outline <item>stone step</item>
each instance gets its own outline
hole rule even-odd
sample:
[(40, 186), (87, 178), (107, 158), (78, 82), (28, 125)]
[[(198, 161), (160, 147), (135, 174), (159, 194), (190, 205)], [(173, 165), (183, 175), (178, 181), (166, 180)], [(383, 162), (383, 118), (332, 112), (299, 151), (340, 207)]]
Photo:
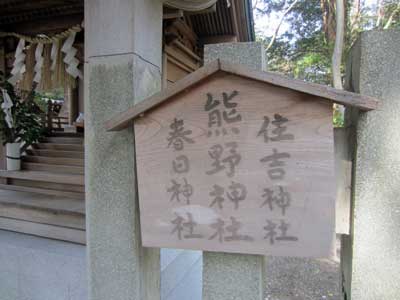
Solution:
[(39, 171), (31, 171), (27, 170), (15, 171), (10, 171), (2, 170), (0, 173), (0, 178), (6, 178), (27, 180), (34, 181), (47, 182), (73, 185), (84, 186), (84, 176), (77, 174), (63, 174), (51, 172)]
[(84, 194), (85, 192), (85, 186), (83, 185), (68, 184), (62, 183), (58, 183), (42, 181), (28, 180), (24, 179), (6, 178), (6, 183), (9, 185), (36, 188), (63, 192), (72, 192)]
[(68, 121), (64, 121), (60, 120), (60, 121), (57, 119), (53, 119), (53, 126), (62, 125), (69, 125), (69, 122)]
[(47, 224), (85, 230), (85, 205), (84, 201), (70, 198), (32, 193), (28, 192), (4, 190), (0, 190), (0, 217), (17, 219), (31, 222)]
[(76, 243), (85, 244), (85, 201), (58, 196), (44, 195), (40, 193), (34, 193), (26, 191), (17, 191), (0, 189), (0, 229), (18, 232), (26, 234), (36, 235), (49, 238), (62, 240)]
[(60, 131), (56, 132), (53, 132), (49, 134), (49, 137), (79, 137), (83, 138), (84, 136), (84, 134), (79, 132), (67, 132)]
[(0, 184), (0, 190), (7, 190), (32, 193), (46, 195), (58, 196), (68, 198), (77, 199), (83, 201), (84, 201), (85, 197), (85, 196), (84, 192), (80, 192), (66, 191), (42, 188), (28, 186), (9, 184)]
[(84, 174), (84, 167), (82, 166), (77, 166), (49, 164), (37, 163), (27, 162), (23, 161), (21, 166), (23, 170), (40, 171), (71, 174)]
[(49, 157), (56, 157), (71, 158), (84, 159), (84, 152), (78, 151), (63, 151), (57, 150), (31, 149), (27, 149), (26, 151), (28, 155), (44, 156)]
[(28, 162), (41, 163), (45, 164), (58, 165), (79, 166), (83, 167), (84, 165), (84, 159), (80, 158), (73, 158), (55, 157), (37, 156), (27, 155), (22, 157), (22, 160)]
[(63, 144), (84, 144), (84, 140), (83, 137), (46, 137), (42, 139), (42, 142), (50, 143)]
[(33, 145), (34, 149), (54, 150), (67, 151), (73, 151), (84, 152), (84, 148), (83, 144), (67, 144), (49, 143), (38, 143)]
[(0, 229), (43, 237), (75, 243), (86, 245), (86, 234), (85, 230), (54, 225), (42, 223), (32, 222), (18, 219), (10, 218), (0, 217)]

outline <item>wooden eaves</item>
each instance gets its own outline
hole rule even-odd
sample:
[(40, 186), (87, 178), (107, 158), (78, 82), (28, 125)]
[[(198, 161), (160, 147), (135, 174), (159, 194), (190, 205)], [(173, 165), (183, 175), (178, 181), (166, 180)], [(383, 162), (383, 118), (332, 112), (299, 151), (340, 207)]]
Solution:
[(254, 71), (243, 66), (230, 63), (220, 60), (216, 60), (190, 74), (166, 89), (146, 99), (132, 107), (108, 120), (105, 124), (107, 131), (118, 131), (125, 128), (137, 117), (149, 110), (157, 106), (178, 94), (185, 92), (193, 86), (214, 74), (218, 72), (223, 72), (286, 88), (307, 94), (320, 97), (329, 101), (347, 106), (356, 107), (363, 111), (375, 110), (378, 106), (378, 100), (374, 98), (346, 91), (335, 89), (328, 86), (292, 79), (275, 73)]

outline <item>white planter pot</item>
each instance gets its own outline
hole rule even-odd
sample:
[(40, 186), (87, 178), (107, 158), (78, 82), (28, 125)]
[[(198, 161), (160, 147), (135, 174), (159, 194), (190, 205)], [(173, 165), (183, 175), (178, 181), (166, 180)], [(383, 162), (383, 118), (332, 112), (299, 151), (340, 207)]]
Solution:
[(6, 154), (7, 170), (13, 171), (20, 170), (21, 168), (21, 161), (20, 156), (21, 158), (20, 149), (20, 144), (19, 142), (17, 143), (7, 143), (6, 146)]

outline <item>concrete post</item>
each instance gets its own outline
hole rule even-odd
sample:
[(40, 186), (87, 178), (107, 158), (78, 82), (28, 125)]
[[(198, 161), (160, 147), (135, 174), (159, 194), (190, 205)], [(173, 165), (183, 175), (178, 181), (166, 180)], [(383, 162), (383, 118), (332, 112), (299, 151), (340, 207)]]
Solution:
[(267, 64), (266, 63), (265, 50), (261, 43), (251, 42), (241, 42), (243, 43), (233, 42), (235, 43), (230, 43), (208, 44), (204, 46), (204, 64), (210, 63), (212, 61), (219, 58), (219, 59), (227, 61), (231, 63), (240, 64), (244, 65), (252, 69), (259, 71), (266, 71)]
[[(400, 171), (400, 31), (389, 30), (385, 31), (374, 31), (363, 33), (353, 49), (352, 53), (351, 68), (348, 72), (353, 90), (362, 94), (374, 96), (381, 100), (380, 106), (378, 110), (360, 114), (357, 126), (357, 151), (355, 159), (355, 166), (353, 191), (352, 256), (348, 260), (351, 264), (351, 274), (347, 278), (351, 283), (351, 295), (347, 294), (347, 299), (358, 300), (386, 300), (399, 299), (400, 291)], [(346, 253), (351, 256), (351, 250)]]
[[(203, 300), (223, 300), (227, 299), (236, 300), (259, 300), (264, 299), (264, 291), (266, 286), (264, 256), (256, 255), (246, 255), (221, 253), (203, 252)], [(204, 60), (207, 62), (220, 58), (232, 62), (244, 64), (253, 69), (258, 70), (265, 70), (265, 64), (263, 46), (259, 43), (227, 43), (225, 44), (215, 44), (205, 45), (204, 54)]]
[(161, 89), (162, 1), (158, 0), (85, 0), (85, 108), (86, 116), (85, 135), (87, 239), (89, 300), (144, 300), (160, 298), (160, 281), (159, 250), (141, 248), (136, 177), (135, 169), (133, 128), (129, 128), (123, 131), (110, 133), (105, 131), (104, 122), (113, 115), (124, 110)]

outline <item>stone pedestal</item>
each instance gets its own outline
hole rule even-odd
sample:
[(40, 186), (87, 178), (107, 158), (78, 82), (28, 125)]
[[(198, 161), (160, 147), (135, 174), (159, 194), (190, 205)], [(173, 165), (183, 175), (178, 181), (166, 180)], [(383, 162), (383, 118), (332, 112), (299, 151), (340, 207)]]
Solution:
[(86, 192), (87, 239), (89, 291), (89, 300), (144, 300), (160, 298), (160, 277), (159, 250), (141, 248), (134, 152), (134, 137), (132, 128), (117, 132), (106, 132), (104, 122), (117, 113), (124, 110), (161, 89), (162, 0), (118, 0), (112, 1), (85, 0), (85, 142), (86, 166), (85, 170)]
[(264, 46), (260, 43), (256, 42), (242, 42), (240, 43), (236, 42), (234, 43), (228, 43), (210, 44), (204, 45), (204, 64), (210, 63), (212, 61), (218, 58), (226, 61), (231, 63), (240, 64), (244, 65), (254, 70), (261, 71), (266, 71), (266, 62)]
[(347, 299), (358, 300), (386, 300), (399, 299), (400, 293), (400, 139), (400, 31), (389, 30), (385, 31), (374, 31), (363, 33), (353, 49), (352, 54), (351, 67), (349, 71), (350, 85), (355, 92), (376, 97), (382, 101), (378, 110), (360, 114), (357, 126), (357, 151), (355, 159), (355, 165), (353, 195), (352, 253), (348, 251), (348, 260), (352, 267), (347, 279), (351, 281), (351, 295), (347, 295)]
[(244, 299), (249, 300), (258, 300), (265, 299), (264, 291), (266, 286), (265, 275), (264, 257), (257, 255), (249, 255), (222, 253), (204, 252), (203, 257), (203, 300), (225, 300), (225, 299), (240, 300)]
[[(236, 300), (259, 300), (264, 299), (264, 292), (266, 284), (264, 273), (264, 256), (256, 255), (247, 255), (203, 252), (203, 300), (223, 300), (227, 299)], [(205, 52), (204, 59), (205, 63), (212, 61), (219, 58), (234, 63), (239, 63), (247, 66), (255, 70), (265, 70), (265, 64), (263, 46), (259, 43), (228, 43), (224, 44), (215, 44), (205, 45)]]

